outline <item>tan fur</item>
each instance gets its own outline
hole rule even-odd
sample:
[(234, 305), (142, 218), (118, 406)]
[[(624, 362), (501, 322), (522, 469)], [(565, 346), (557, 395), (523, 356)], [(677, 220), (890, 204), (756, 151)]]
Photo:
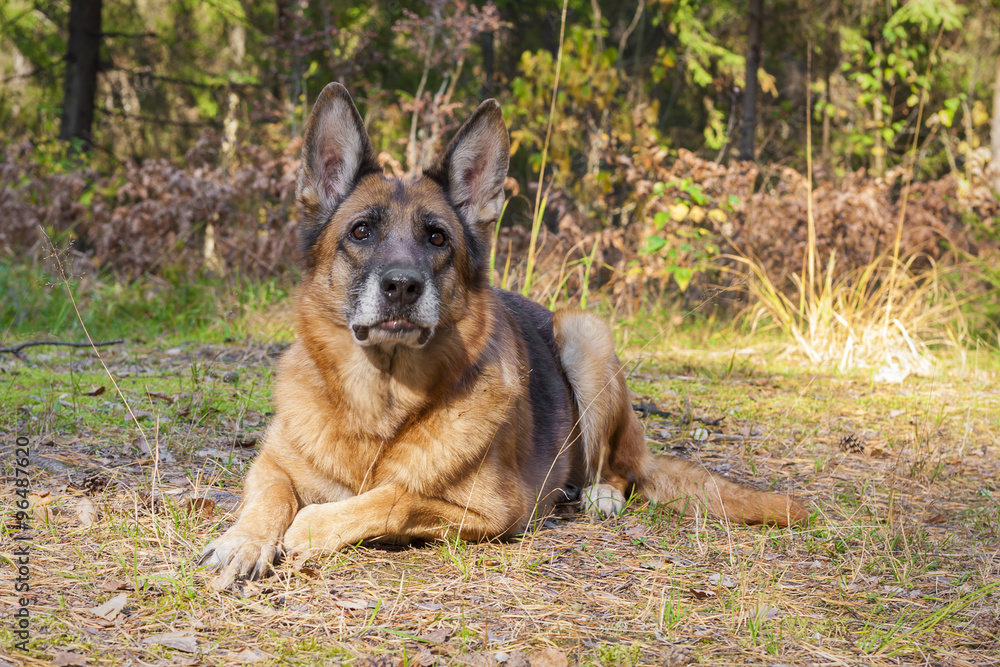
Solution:
[[(654, 457), (646, 447), (608, 327), (596, 317), (577, 311), (558, 311), (550, 321), (555, 350), (542, 338), (527, 336), (525, 304), (488, 286), (475, 258), (498, 211), (496, 199), (507, 161), (507, 133), (496, 103), (483, 103), (427, 179), (403, 184), (370, 171), (370, 145), (347, 91), (331, 84), (318, 99), (308, 128), (299, 196), (306, 209), (308, 271), (296, 302), (296, 340), (276, 367), (275, 416), (246, 479), (242, 512), (235, 525), (206, 547), (202, 562), (221, 571), (215, 586), (264, 573), (280, 554), (335, 550), (374, 537), (438, 539), (453, 536), (474, 540), (511, 537), (551, 512), (579, 484), (587, 484), (580, 497), (598, 514), (616, 513), (631, 490), (690, 514), (696, 506), (731, 520), (785, 524), (806, 520), (806, 509), (795, 500), (738, 486), (697, 466), (671, 457)], [(352, 300), (357, 300), (358, 267), (367, 267), (375, 245), (350, 241), (349, 230), (377, 210), (379, 243), (417, 256), (433, 277), (433, 337), (400, 336), (400, 343), (374, 344), (352, 332)], [(446, 253), (426, 245), (425, 223), (443, 231), (449, 241)], [(540, 379), (564, 407), (536, 404), (532, 397)], [(344, 183), (343, 166), (358, 173)], [(462, 199), (446, 196), (449, 182)], [(531, 358), (549, 364), (532, 368)]]

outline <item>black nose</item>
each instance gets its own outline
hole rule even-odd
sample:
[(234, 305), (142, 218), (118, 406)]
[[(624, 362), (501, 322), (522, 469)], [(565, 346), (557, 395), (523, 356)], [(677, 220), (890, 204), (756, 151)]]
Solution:
[(421, 275), (415, 271), (407, 269), (393, 269), (384, 274), (381, 281), (381, 289), (387, 301), (404, 305), (409, 305), (415, 302), (421, 295), (424, 287), (424, 282)]

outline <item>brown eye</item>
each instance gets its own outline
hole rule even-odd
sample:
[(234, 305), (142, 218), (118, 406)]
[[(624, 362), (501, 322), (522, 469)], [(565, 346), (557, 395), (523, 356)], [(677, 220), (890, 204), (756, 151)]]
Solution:
[(436, 230), (430, 234), (429, 239), (428, 239), (431, 244), (437, 247), (443, 246), (446, 240), (446, 238), (443, 232)]
[(367, 240), (371, 234), (369, 227), (366, 223), (362, 222), (355, 225), (351, 231), (351, 235), (355, 240), (362, 241)]

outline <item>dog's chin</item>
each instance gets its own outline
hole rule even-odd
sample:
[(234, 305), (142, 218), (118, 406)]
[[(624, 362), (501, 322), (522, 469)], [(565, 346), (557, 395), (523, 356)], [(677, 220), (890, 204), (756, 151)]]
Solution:
[(434, 327), (414, 323), (408, 320), (400, 319), (398, 320), (389, 320), (371, 325), (352, 324), (350, 328), (355, 342), (364, 347), (374, 346), (385, 347), (394, 347), (400, 345), (413, 348), (421, 348), (433, 337)]

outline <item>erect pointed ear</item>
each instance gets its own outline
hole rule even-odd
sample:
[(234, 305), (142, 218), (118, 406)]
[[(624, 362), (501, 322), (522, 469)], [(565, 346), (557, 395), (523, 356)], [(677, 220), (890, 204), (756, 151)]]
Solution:
[(425, 175), (436, 181), (445, 189), (464, 222), (474, 230), (497, 220), (502, 210), (504, 199), (503, 184), (508, 170), (510, 154), (509, 137), (500, 106), (496, 100), (491, 99), (482, 103), (458, 132), (437, 162)]
[(334, 211), (353, 188), (358, 179), (369, 173), (381, 171), (375, 153), (360, 116), (349, 93), (340, 83), (327, 84), (316, 100), (305, 129), (301, 163), (297, 177), (296, 198), (303, 207), (305, 216), (300, 225), (300, 238), (303, 249), (307, 251), (316, 241)]

